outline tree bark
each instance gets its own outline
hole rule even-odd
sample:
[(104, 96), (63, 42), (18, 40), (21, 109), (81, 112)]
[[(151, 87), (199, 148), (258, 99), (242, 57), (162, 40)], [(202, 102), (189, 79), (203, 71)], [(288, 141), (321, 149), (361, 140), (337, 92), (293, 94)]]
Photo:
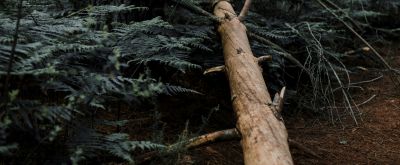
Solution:
[(226, 1), (218, 1), (214, 6), (214, 14), (221, 19), (218, 28), (222, 41), (225, 64), (224, 70), (227, 75), (230, 84), (232, 104), (237, 118), (237, 128), (241, 134), (242, 138), (241, 142), (244, 156), (244, 161), (246, 165), (261, 165), (278, 164), (280, 165), (293, 164), (288, 144), (288, 135), (282, 119), (276, 114), (280, 112), (274, 108), (273, 103), (262, 75), (262, 71), (258, 63), (258, 59), (253, 56), (246, 33), (246, 27), (240, 21), (236, 15), (230, 3)]

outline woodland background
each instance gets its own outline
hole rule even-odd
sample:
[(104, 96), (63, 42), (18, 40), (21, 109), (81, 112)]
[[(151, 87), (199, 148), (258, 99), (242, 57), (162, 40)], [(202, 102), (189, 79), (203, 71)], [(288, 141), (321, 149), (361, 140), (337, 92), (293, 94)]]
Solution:
[[(216, 23), (212, 16), (212, 5), (208, 0), (43, 0), (2, 0), (0, 4), (0, 155), (3, 164), (161, 164), (242, 164), (239, 141), (231, 141), (189, 150), (182, 145), (186, 140), (206, 133), (235, 127), (235, 119), (232, 109), (228, 83), (224, 74), (217, 73), (202, 75), (206, 69), (224, 64), (220, 39), (216, 30)], [(355, 158), (355, 162), (395, 163), (400, 161), (399, 123), (398, 96), (398, 60), (400, 27), (400, 0), (340, 0), (332, 2), (328, 0), (254, 0), (245, 22), (253, 52), (257, 56), (272, 55), (272, 61), (261, 64), (270, 93), (276, 93), (283, 87), (287, 88), (283, 114), (289, 133), (289, 138), (294, 139), (313, 152), (324, 157), (314, 156), (300, 147), (290, 147), (296, 164), (347, 162)], [(359, 34), (384, 57), (379, 57), (349, 30), (349, 26)], [(353, 150), (346, 156), (344, 150), (328, 150), (343, 145)], [(232, 4), (239, 11), (244, 1), (233, 0)], [(361, 142), (359, 146), (349, 146), (352, 140)], [(368, 140), (368, 136), (380, 136), (383, 138)], [(323, 143), (329, 144), (331, 148), (322, 149)], [(333, 140), (338, 143), (331, 143), (331, 136), (340, 137)], [(366, 108), (362, 108), (366, 104), (373, 104)], [(374, 149), (378, 152), (366, 152)], [(320, 2), (329, 6), (324, 7)]]

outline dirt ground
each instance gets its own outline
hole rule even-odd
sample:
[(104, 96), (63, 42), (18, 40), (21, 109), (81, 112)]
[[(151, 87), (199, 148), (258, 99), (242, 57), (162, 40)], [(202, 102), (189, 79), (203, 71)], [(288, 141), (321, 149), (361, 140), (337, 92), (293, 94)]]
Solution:
[[(379, 70), (370, 69), (359, 75), (352, 76), (352, 82), (358, 82), (373, 79), (382, 76), (382, 77), (371, 82), (361, 84), (359, 89), (352, 91), (356, 104), (360, 104), (359, 109), (362, 114), (361, 120), (357, 126), (351, 118), (343, 119), (343, 125), (333, 125), (332, 122), (309, 118), (307, 119), (299, 118), (291, 119), (286, 123), (289, 133), (289, 137), (301, 143), (320, 155), (321, 158), (311, 157), (300, 150), (296, 149), (291, 149), (294, 160), (296, 164), (394, 164), (400, 164), (400, 87), (393, 75)], [(398, 55), (400, 48), (399, 44), (386, 46), (380, 51), (387, 55), (387, 60), (392, 66), (396, 67), (400, 66), (400, 59)]]
[(296, 149), (291, 149), (296, 164), (400, 164), (400, 106), (399, 89), (395, 87), (389, 76), (386, 76), (379, 80), (363, 85), (364, 90), (356, 93), (357, 98), (355, 102), (361, 103), (376, 95), (372, 100), (360, 106), (360, 111), (363, 113), (361, 122), (357, 125), (351, 120), (347, 120), (343, 121), (345, 126), (344, 128), (340, 125), (333, 126), (330, 121), (321, 121), (317, 119), (294, 119), (286, 124), (291, 138), (303, 144), (319, 154), (322, 158), (311, 157), (300, 150)]

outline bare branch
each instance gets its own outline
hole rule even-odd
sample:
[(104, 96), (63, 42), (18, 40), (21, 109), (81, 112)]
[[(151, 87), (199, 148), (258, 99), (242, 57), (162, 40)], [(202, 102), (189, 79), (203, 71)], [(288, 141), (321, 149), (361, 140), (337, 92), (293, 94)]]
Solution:
[(238, 17), (238, 18), (240, 21), (244, 21), (244, 17), (246, 16), (250, 8), (252, 1), (253, 0), (245, 0), (244, 6), (243, 7)]
[[(200, 136), (190, 139), (183, 143), (186, 143), (185, 148), (190, 149), (190, 148), (194, 148), (202, 145), (218, 141), (225, 140), (239, 139), (240, 137), (240, 135), (236, 128), (232, 128), (232, 129), (223, 130), (214, 132)], [(172, 147), (178, 144), (175, 144), (170, 147)]]
[(257, 58), (257, 61), (259, 64), (266, 61), (271, 61), (272, 60), (272, 56), (268, 55), (264, 56), (261, 56)]
[(213, 67), (206, 70), (205, 70), (203, 74), (205, 75), (208, 74), (216, 72), (224, 72), (225, 70), (225, 66), (222, 65), (222, 66)]
[(12, 67), (14, 62), (16, 47), (17, 47), (19, 31), (20, 21), (22, 17), (23, 2), (24, 1), (20, 0), (18, 4), (18, 13), (16, 25), (13, 38), (12, 48), (9, 59), (8, 64), (7, 70), (7, 74), (4, 85), (4, 90), (3, 92), (4, 96), (3, 96), (7, 103), (8, 97), (8, 93), (9, 83), (11, 75)]

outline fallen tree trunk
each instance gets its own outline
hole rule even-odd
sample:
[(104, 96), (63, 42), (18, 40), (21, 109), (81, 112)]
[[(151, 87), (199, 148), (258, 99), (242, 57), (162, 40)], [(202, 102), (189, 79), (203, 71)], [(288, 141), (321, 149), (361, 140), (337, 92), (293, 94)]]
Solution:
[(262, 71), (258, 63), (259, 60), (253, 56), (246, 33), (246, 28), (240, 21), (236, 15), (230, 3), (226, 1), (219, 1), (214, 4), (214, 14), (221, 19), (218, 26), (218, 31), (221, 37), (224, 53), (225, 66), (224, 70), (227, 75), (230, 84), (232, 103), (237, 119), (237, 128), (241, 134), (242, 138), (241, 142), (243, 150), (245, 164), (249, 165), (286, 164), (293, 164), (288, 144), (288, 135), (283, 120), (279, 117), (280, 109), (273, 103), (268, 91), (262, 75)]

